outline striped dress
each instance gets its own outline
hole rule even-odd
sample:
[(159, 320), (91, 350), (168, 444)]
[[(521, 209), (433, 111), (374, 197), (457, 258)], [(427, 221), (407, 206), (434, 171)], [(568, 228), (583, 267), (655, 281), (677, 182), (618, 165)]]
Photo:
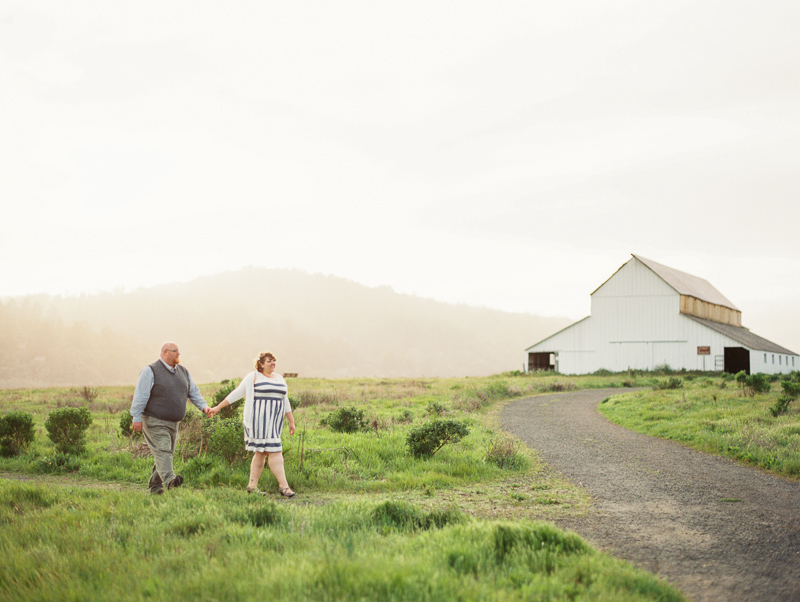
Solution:
[(266, 452), (273, 453), (282, 451), (281, 436), (285, 413), (292, 410), (288, 406), (288, 388), (284, 379), (279, 376), (254, 383), (254, 391), (252, 411), (246, 413), (244, 426), (245, 430), (245, 446), (248, 451)]

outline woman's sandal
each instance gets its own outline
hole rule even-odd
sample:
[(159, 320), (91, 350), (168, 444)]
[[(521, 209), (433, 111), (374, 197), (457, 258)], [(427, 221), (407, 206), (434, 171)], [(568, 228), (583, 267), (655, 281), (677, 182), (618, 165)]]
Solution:
[(289, 487), (285, 487), (287, 488), (280, 489), (280, 492), (281, 496), (289, 498), (293, 497), (297, 494)]
[(266, 493), (259, 490), (258, 487), (252, 487), (254, 488), (247, 487), (246, 490), (248, 494), (250, 494), (254, 492), (259, 494), (262, 495), (266, 495)]

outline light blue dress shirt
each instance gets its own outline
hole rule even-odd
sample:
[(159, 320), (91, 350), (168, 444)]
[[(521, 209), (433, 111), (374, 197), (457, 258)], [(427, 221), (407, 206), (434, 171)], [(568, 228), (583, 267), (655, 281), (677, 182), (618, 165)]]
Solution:
[[(142, 413), (148, 403), (154, 382), (154, 375), (152, 369), (147, 365), (140, 373), (134, 394), (130, 411), (133, 422), (142, 422)], [(199, 389), (192, 379), (191, 375), (187, 369), (187, 373), (189, 380), (189, 388), (188, 399), (201, 411), (209, 406), (202, 396)], [(175, 369), (159, 359), (170, 372), (175, 373)]]

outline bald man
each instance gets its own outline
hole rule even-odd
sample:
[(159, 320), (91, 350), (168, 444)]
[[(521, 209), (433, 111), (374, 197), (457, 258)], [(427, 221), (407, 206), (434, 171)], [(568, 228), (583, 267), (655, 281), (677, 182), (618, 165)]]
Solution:
[(147, 366), (140, 372), (130, 411), (132, 418), (132, 427), (134, 431), (143, 433), (146, 442), (154, 457), (154, 464), (149, 483), (149, 491), (154, 494), (162, 494), (165, 490), (182, 485), (184, 480), (181, 474), (175, 475), (173, 466), (174, 452), (179, 433), (179, 424), (186, 414), (186, 404), (187, 398), (207, 416), (210, 409), (193, 380), (187, 369), (180, 365), (180, 351), (178, 345), (173, 342), (165, 342), (161, 349), (160, 359)]

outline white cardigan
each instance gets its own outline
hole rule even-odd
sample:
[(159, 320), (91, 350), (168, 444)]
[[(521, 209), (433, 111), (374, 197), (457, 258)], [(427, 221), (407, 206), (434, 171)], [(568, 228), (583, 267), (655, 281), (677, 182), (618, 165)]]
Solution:
[(245, 405), (243, 413), (243, 422), (248, 425), (252, 417), (254, 398), (254, 385), (258, 377), (258, 382), (277, 382), (287, 386), (287, 393), (283, 398), (284, 414), (292, 412), (288, 394), (288, 386), (282, 375), (278, 374), (272, 378), (267, 378), (261, 372), (253, 371), (245, 376), (237, 387), (232, 392), (227, 395), (225, 399), (231, 404), (245, 397)]

